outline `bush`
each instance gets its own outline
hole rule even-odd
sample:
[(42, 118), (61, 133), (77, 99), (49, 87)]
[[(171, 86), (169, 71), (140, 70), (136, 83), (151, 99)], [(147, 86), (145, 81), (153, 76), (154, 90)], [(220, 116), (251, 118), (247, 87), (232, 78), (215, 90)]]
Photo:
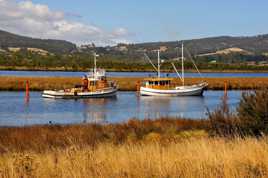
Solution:
[(221, 104), (216, 110), (211, 113), (208, 110), (209, 117), (209, 121), (210, 125), (209, 134), (212, 136), (219, 136), (230, 137), (241, 135), (240, 129), (239, 126), (239, 120), (235, 114), (229, 109), (227, 101), (227, 96), (225, 96), (222, 98), (222, 102)]
[(210, 129), (209, 133), (213, 136), (220, 136), (229, 137), (238, 136), (242, 137), (247, 136), (254, 136), (258, 137), (268, 133), (268, 89), (263, 89), (261, 90), (257, 90), (253, 92), (244, 92), (241, 99), (240, 103), (236, 110), (237, 112), (235, 113), (231, 111), (228, 106), (226, 97), (223, 98), (222, 103), (214, 112), (210, 113), (209, 112)]
[(237, 109), (238, 113), (238, 117), (240, 118), (241, 122), (241, 127), (245, 133), (253, 135), (259, 136), (263, 134), (267, 134), (268, 132), (268, 89), (264, 89), (253, 92), (246, 92), (242, 94), (242, 98), (239, 105)]

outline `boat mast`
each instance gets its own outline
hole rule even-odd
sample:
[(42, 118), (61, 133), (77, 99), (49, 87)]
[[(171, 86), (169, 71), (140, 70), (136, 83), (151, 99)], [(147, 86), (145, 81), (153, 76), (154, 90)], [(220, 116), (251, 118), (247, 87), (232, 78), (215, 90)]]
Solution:
[(97, 64), (96, 59), (98, 55), (97, 56), (96, 52), (93, 53), (94, 57), (94, 66), (93, 73), (94, 79), (96, 76), (97, 68)]
[(182, 83), (184, 87), (184, 45), (182, 42)]
[(161, 74), (160, 73), (160, 50), (157, 50), (158, 54), (158, 77), (159, 79)]
[(97, 69), (96, 62), (96, 53), (94, 51), (94, 74), (96, 71), (96, 67)]

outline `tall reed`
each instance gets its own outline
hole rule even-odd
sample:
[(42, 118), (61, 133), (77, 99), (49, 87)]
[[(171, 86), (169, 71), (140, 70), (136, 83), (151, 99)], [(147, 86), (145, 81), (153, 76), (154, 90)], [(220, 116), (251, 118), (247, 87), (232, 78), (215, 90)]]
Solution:
[(64, 149), (57, 149), (42, 153), (25, 152), (19, 153), (8, 153), (0, 155), (0, 173), (1, 177), (113, 177), (135, 177), (139, 178), (148, 177), (183, 177), (187, 178), (206, 177), (221, 177), (225, 178), (234, 177), (267, 177), (268, 171), (268, 148), (267, 137), (259, 140), (253, 138), (226, 140), (222, 138), (200, 138), (198, 139), (188, 139), (178, 143), (170, 141), (168, 145), (163, 145), (156, 141), (142, 144), (125, 144), (121, 145), (105, 144), (100, 144), (97, 148), (86, 147), (82, 148), (76, 147), (75, 143), (71, 147)]

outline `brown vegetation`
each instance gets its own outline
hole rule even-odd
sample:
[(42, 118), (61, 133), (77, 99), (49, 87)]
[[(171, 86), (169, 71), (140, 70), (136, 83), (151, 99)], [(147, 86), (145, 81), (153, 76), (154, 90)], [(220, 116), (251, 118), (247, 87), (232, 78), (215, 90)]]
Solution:
[(264, 135), (268, 135), (268, 88), (264, 88), (259, 90), (253, 91), (243, 92), (239, 105), (236, 109), (236, 112), (230, 111), (227, 102), (229, 101), (227, 96), (223, 97), (222, 103), (216, 110), (209, 114), (209, 127), (210, 125), (209, 131), (210, 135), (222, 136), (227, 137), (238, 137), (236, 136), (242, 137), (251, 136), (260, 137)]
[[(227, 140), (223, 138), (209, 138), (205, 136), (191, 136), (187, 138), (180, 136), (180, 139), (164, 139), (167, 141), (164, 145), (160, 134), (152, 132), (143, 138), (143, 142), (135, 143), (114, 144), (107, 142), (102, 142), (94, 147), (83, 144), (73, 139), (68, 142), (72, 143), (66, 148), (52, 147), (44, 152), (34, 152), (29, 150), (12, 152), (8, 151), (0, 155), (0, 176), (3, 177), (141, 177), (189, 177), (193, 178), (200, 177), (267, 177), (268, 171), (268, 147), (267, 138), (256, 139), (252, 138), (241, 139), (237, 138), (231, 140)], [(34, 137), (29, 138), (24, 138), (21, 142)], [(39, 134), (36, 139), (41, 137)], [(29, 131), (26, 128), (25, 132)], [(58, 131), (57, 135), (61, 134)], [(64, 135), (68, 138), (70, 136)]]
[(19, 128), (0, 128), (0, 150), (2, 153), (7, 152), (26, 151), (43, 152), (57, 148), (66, 148), (74, 145), (78, 147), (90, 146), (94, 147), (101, 143), (111, 143), (115, 144), (134, 143), (142, 142), (145, 138), (156, 138), (163, 141), (163, 145), (167, 141), (180, 139), (187, 136), (186, 131), (194, 131), (198, 130), (200, 134), (204, 135), (206, 129), (208, 128), (207, 121), (203, 120), (170, 119), (164, 119), (154, 120), (131, 120), (126, 123), (118, 124), (97, 125), (95, 124), (82, 125), (50, 126), (35, 126)]
[(167, 145), (163, 146), (157, 142), (150, 142), (146, 144), (122, 145), (101, 144), (97, 148), (93, 149), (90, 147), (78, 148), (74, 145), (66, 150), (58, 149), (41, 154), (32, 152), (24, 153), (8, 153), (0, 156), (0, 171), (1, 177), (135, 177), (139, 178), (148, 177), (192, 177), (190, 178), (200, 177), (267, 177), (268, 169), (268, 142), (264, 139), (258, 140), (249, 138), (244, 140), (238, 139), (230, 141), (222, 139), (210, 139), (204, 138), (202, 139), (195, 139), (185, 140), (179, 143), (171, 142)]
[(0, 162), (0, 176), (3, 177), (266, 177), (268, 173), (268, 144), (265, 138), (258, 139), (252, 138), (241, 139), (239, 138), (229, 139), (213, 137), (215, 138), (208, 137), (206, 130), (208, 122), (203, 120), (199, 121), (174, 119), (161, 119), (156, 121), (148, 120), (142, 121), (132, 120), (127, 123), (121, 124), (97, 125), (55, 126), (39, 126), (19, 128), (0, 128), (0, 143), (1, 147)]
[[(32, 90), (41, 91), (47, 89), (60, 89), (73, 87), (76, 84), (81, 84), (81, 78), (75, 77), (22, 77), (4, 76), (0, 78), (0, 90), (24, 90), (26, 81), (30, 81), (30, 89)], [(264, 87), (268, 87), (268, 78), (207, 78), (203, 79), (197, 78), (190, 78), (185, 80), (187, 84), (192, 84), (204, 80), (209, 83), (208, 89), (215, 90), (221, 90), (224, 88), (224, 84), (226, 81), (229, 89), (236, 89), (243, 90), (252, 89), (256, 89)], [(136, 91), (137, 87), (136, 86), (138, 81), (140, 81), (144, 78), (134, 77), (114, 77), (110, 80), (115, 80), (119, 85), (119, 89), (122, 91)], [(174, 81), (179, 84), (181, 82), (177, 79)]]

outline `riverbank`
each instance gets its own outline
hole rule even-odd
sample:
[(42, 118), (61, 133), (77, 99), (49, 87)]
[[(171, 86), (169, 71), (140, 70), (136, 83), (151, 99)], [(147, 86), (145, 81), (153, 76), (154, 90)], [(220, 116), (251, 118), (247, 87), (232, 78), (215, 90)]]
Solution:
[[(81, 84), (81, 78), (75, 77), (26, 77), (4, 76), (0, 76), (0, 90), (5, 91), (21, 91), (25, 90), (25, 84), (28, 80), (30, 84), (30, 90), (35, 91), (40, 91), (50, 89), (57, 89), (70, 88), (77, 84)], [(191, 84), (199, 82), (203, 80), (209, 83), (209, 85), (207, 89), (212, 90), (224, 90), (224, 84), (227, 83), (228, 89), (231, 90), (245, 90), (256, 89), (264, 87), (268, 87), (268, 78), (203, 78), (205, 79), (197, 78), (187, 78), (186, 84)], [(114, 77), (109, 79), (116, 81), (118, 83), (120, 91), (136, 91), (138, 82), (144, 79), (140, 77)], [(174, 79), (176, 83), (180, 84), (179, 79)]]
[[(90, 70), (87, 68), (79, 68), (74, 70), (72, 67), (36, 67), (16, 66), (0, 66), (0, 71), (45, 71), (58, 72), (87, 72)], [(200, 69), (198, 70), (202, 73), (220, 73), (218, 72), (225, 73), (268, 73), (268, 70), (264, 69), (249, 70), (227, 69), (220, 69), (222, 70), (214, 69)], [(109, 68), (111, 69), (106, 69), (107, 72), (155, 72), (155, 70), (154, 69), (150, 69), (146, 70), (142, 69), (138, 70), (138, 69), (133, 70), (129, 69), (115, 69)], [(198, 72), (194, 69), (185, 69), (185, 72), (190, 73), (195, 73)], [(162, 72), (173, 73), (175, 73), (174, 72), (173, 68), (172, 70), (161, 70)]]
[(121, 124), (95, 125), (96, 124), (69, 126), (38, 126), (19, 128), (0, 128), (0, 168), (2, 177), (265, 177), (268, 172), (268, 145), (266, 137), (257, 139), (248, 137), (244, 139), (238, 138), (229, 139), (209, 136), (207, 131), (208, 121), (199, 121), (179, 119), (161, 119), (156, 121), (148, 120), (142, 121), (134, 120)]

